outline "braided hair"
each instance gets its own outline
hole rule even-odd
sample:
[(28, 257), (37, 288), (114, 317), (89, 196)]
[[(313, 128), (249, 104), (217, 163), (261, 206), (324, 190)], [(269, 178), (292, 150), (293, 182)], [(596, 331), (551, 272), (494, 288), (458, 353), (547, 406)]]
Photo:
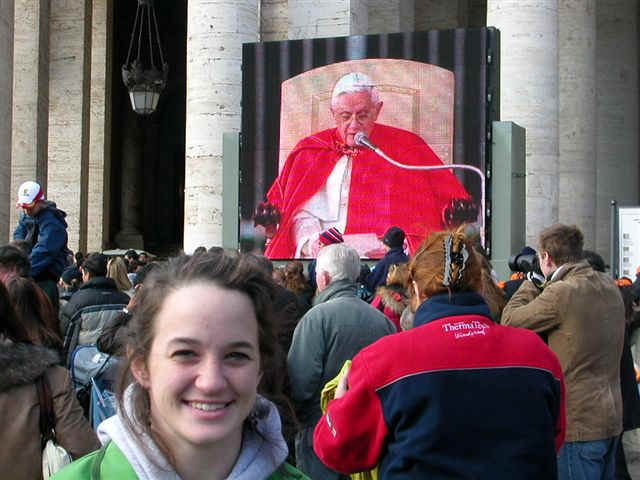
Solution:
[(479, 292), (481, 288), (481, 266), (479, 261), (470, 241), (464, 233), (464, 225), (453, 231), (449, 231), (432, 233), (424, 242), (412, 259), (409, 266), (409, 273), (410, 281), (415, 283), (421, 300), (437, 294), (461, 292)]

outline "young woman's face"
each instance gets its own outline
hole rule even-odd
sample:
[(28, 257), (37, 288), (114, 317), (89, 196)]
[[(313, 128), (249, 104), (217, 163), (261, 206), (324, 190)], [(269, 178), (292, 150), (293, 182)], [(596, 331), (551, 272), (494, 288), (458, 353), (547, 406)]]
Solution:
[(140, 384), (148, 390), (150, 398), (152, 431), (178, 452), (185, 448), (240, 443), (243, 423), (255, 403), (257, 388), (261, 376), (257, 321), (251, 299), (244, 293), (222, 288), (212, 283), (197, 283), (182, 288), (168, 295), (156, 318), (152, 346), (146, 365), (143, 359), (132, 362), (132, 372)]

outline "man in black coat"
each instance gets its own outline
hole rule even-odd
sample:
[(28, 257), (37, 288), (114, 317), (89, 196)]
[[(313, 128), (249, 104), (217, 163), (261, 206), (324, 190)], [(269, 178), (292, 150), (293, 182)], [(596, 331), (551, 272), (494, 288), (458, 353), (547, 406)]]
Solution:
[(71, 297), (68, 302), (62, 309), (60, 313), (60, 323), (63, 335), (66, 327), (76, 312), (85, 307), (98, 305), (121, 304), (126, 305), (129, 301), (129, 296), (118, 289), (113, 279), (106, 277), (107, 271), (107, 257), (100, 253), (91, 253), (83, 262), (80, 269), (84, 283), (79, 288)]
[(403, 249), (405, 234), (403, 230), (395, 226), (388, 229), (383, 236), (382, 242), (387, 250), (385, 255), (376, 265), (364, 282), (369, 292), (375, 293), (377, 287), (386, 283), (387, 274), (390, 266), (394, 264), (404, 263), (408, 263), (408, 258)]

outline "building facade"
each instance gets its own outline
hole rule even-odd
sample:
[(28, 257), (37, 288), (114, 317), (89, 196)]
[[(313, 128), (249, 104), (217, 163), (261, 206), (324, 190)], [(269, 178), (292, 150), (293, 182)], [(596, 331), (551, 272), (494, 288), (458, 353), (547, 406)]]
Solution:
[(144, 119), (132, 113), (120, 78), (137, 3), (108, 0), (0, 0), (0, 238), (9, 239), (20, 213), (14, 208), (17, 185), (34, 177), (45, 186), (47, 197), (68, 213), (70, 248), (90, 251), (119, 246), (166, 252), (222, 244), (222, 133), (241, 130), (242, 43), (251, 42), (491, 26), (501, 31), (501, 120), (514, 121), (526, 129), (527, 193), (527, 242), (534, 246), (538, 231), (554, 222), (575, 223), (585, 232), (586, 245), (608, 258), (610, 246), (610, 201), (632, 206), (639, 203), (638, 1), (628, 0), (264, 0), (156, 2), (157, 15), (170, 69), (170, 80), (156, 114)]

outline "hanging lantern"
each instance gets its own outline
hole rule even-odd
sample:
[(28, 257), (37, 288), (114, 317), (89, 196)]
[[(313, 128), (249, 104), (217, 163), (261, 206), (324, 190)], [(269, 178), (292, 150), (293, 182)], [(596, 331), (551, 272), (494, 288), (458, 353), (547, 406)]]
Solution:
[[(157, 106), (160, 95), (166, 86), (169, 66), (165, 61), (163, 55), (153, 0), (138, 0), (138, 5), (126, 61), (122, 68), (123, 81), (129, 93), (132, 107), (137, 114), (146, 115), (153, 113)], [(137, 54), (136, 59), (130, 60), (135, 42), (137, 47)], [(156, 56), (159, 56), (159, 64), (162, 70), (156, 67)], [(148, 33), (148, 42), (144, 32)], [(154, 41), (157, 47), (154, 52)], [(148, 67), (145, 67), (145, 62), (148, 62)], [(144, 50), (148, 48), (148, 53)]]

